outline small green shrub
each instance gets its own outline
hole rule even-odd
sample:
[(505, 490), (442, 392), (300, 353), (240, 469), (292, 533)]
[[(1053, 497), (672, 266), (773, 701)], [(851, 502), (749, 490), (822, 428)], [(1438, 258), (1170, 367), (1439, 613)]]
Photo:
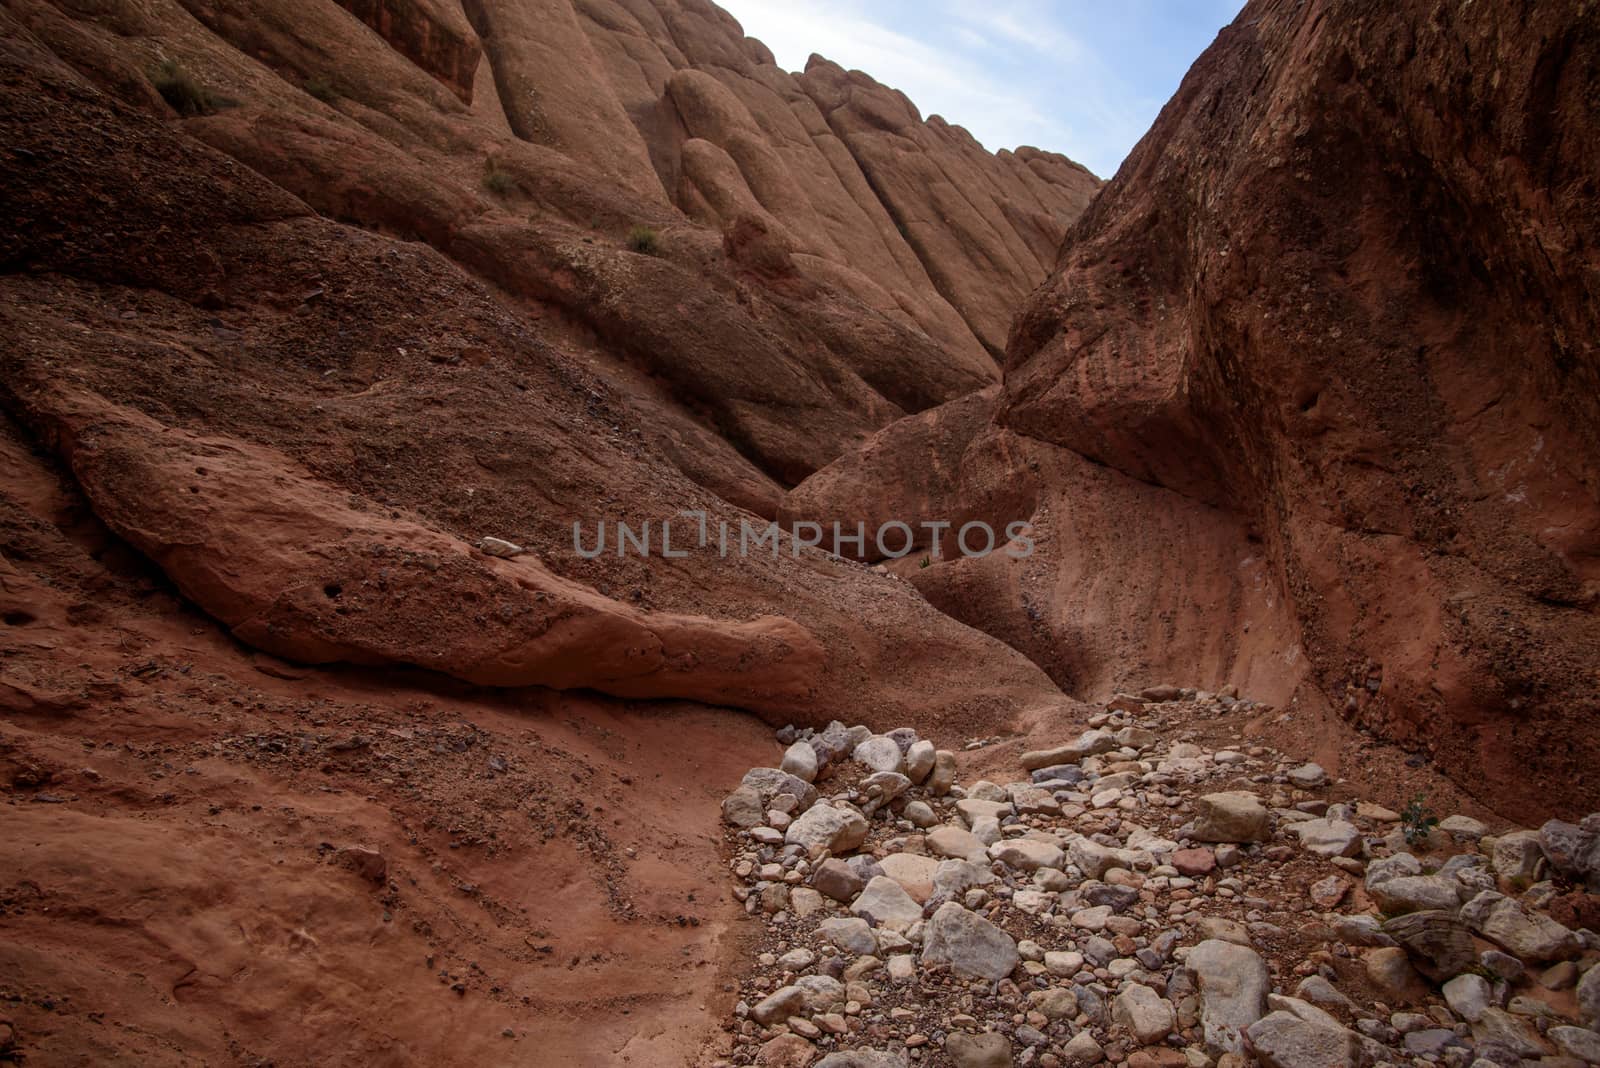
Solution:
[(1427, 842), (1433, 829), (1439, 822), (1439, 818), (1429, 812), (1426, 806), (1426, 794), (1419, 793), (1400, 811), (1402, 828), (1407, 843), (1412, 846), (1418, 846)]
[(149, 74), (151, 82), (169, 106), (180, 115), (191, 116), (210, 114), (224, 103), (190, 75), (176, 60), (168, 59), (158, 64)]
[(920, 562), (920, 569), (928, 569), (931, 565), (931, 558), (928, 556), (924, 556)]
[(643, 225), (635, 225), (630, 230), (627, 236), (627, 245), (634, 252), (646, 255), (657, 255), (660, 250), (660, 241), (659, 234), (653, 228)]
[(483, 184), (486, 189), (497, 196), (507, 196), (516, 189), (516, 181), (510, 173), (500, 170), (491, 162), (484, 171)]
[(306, 79), (303, 87), (307, 93), (322, 102), (331, 104), (337, 100), (340, 95), (330, 80), (321, 76), (311, 76)]

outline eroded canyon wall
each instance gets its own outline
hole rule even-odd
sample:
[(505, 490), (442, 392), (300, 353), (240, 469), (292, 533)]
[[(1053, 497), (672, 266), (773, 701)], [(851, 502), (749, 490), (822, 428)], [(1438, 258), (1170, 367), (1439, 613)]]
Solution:
[(1035, 522), (1042, 550), (1029, 564), (955, 561), (908, 573), (936, 604), (1027, 651), (1061, 683), (1085, 695), (1182, 676), (1342, 715), (1414, 746), (1509, 812), (1587, 811), (1596, 804), (1600, 547), (1600, 356), (1596, 350), (1600, 204), (1594, 100), (1600, 91), (1600, 25), (1585, 4), (1441, 5), (1257, 0), (1205, 52), (1147, 136), (1069, 234), (1051, 278), (1024, 307), (1009, 340), (1004, 383), (981, 415), (967, 398), (894, 426), (790, 495), (788, 515), (862, 512), (870, 491), (940, 438), (931, 488), (910, 481), (900, 505)]

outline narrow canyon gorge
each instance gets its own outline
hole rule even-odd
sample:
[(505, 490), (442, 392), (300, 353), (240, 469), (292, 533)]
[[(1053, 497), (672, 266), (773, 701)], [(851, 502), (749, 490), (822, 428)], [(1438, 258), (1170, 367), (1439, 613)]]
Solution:
[[(796, 73), (706, 0), (0, 0), (0, 1065), (573, 1065), (1287, 1068), (1600, 1064), (1600, 131), (1600, 14), (1588, 0), (1251, 0), (1200, 57), (1114, 177), (1043, 147), (996, 151), (898, 91), (816, 54)], [(800, 533), (866, 530), (843, 549)], [(989, 553), (966, 552), (968, 527), (996, 534)]]

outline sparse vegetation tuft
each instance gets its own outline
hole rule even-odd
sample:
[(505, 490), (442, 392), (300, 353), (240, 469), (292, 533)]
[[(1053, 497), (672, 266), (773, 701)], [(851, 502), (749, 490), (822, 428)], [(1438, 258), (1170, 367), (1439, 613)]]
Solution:
[(210, 114), (228, 102), (213, 94), (184, 69), (176, 60), (168, 59), (158, 64), (149, 74), (151, 82), (169, 106), (180, 115), (191, 116)]
[(627, 245), (632, 251), (646, 255), (657, 255), (660, 250), (660, 240), (658, 232), (650, 227), (643, 225), (635, 225), (630, 230), (627, 236)]
[(337, 100), (340, 95), (330, 80), (324, 77), (315, 75), (307, 78), (302, 86), (307, 93), (322, 102), (331, 104)]
[(486, 189), (497, 196), (507, 196), (516, 189), (516, 180), (510, 173), (500, 170), (491, 162), (486, 167), (483, 178), (483, 184)]
[(1439, 822), (1439, 818), (1429, 812), (1426, 806), (1426, 794), (1418, 793), (1401, 811), (1402, 829), (1407, 843), (1412, 846), (1418, 846), (1427, 842), (1434, 828)]

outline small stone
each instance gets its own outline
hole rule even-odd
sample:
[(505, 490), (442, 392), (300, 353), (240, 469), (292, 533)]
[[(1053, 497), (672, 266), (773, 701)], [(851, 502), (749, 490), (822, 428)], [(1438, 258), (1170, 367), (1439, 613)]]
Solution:
[(1383, 924), (1383, 930), (1405, 949), (1419, 972), (1436, 982), (1444, 982), (1469, 970), (1476, 962), (1476, 953), (1471, 936), (1465, 924), (1449, 912), (1438, 910), (1428, 910), (1393, 918)]
[(1068, 858), (1087, 878), (1100, 879), (1111, 869), (1121, 865), (1121, 859), (1117, 851), (1082, 836), (1070, 840), (1067, 851)]
[(1600, 1030), (1600, 965), (1594, 965), (1587, 970), (1577, 984), (1576, 997), (1580, 1021), (1592, 1029)]
[(996, 800), (969, 796), (956, 801), (955, 809), (970, 828), (976, 820), (985, 818), (1004, 819), (1013, 815), (1013, 809), (1008, 799)]
[(811, 1064), (816, 1052), (815, 1047), (803, 1038), (795, 1034), (782, 1034), (763, 1044), (756, 1057), (756, 1064), (765, 1068), (804, 1068)]
[(1070, 978), (1078, 973), (1083, 967), (1085, 958), (1081, 953), (1074, 951), (1046, 951), (1044, 958), (1044, 963), (1047, 969), (1051, 974), (1059, 977)]
[(1077, 763), (1089, 756), (1107, 752), (1120, 747), (1116, 737), (1110, 732), (1103, 730), (1090, 730), (1081, 735), (1075, 742), (1054, 749), (1026, 752), (1020, 757), (1023, 768), (1030, 771), (1040, 768), (1058, 764)]
[(872, 1050), (837, 1051), (826, 1056), (815, 1064), (812, 1068), (904, 1068), (905, 1062), (901, 1055)]
[(740, 785), (756, 790), (761, 797), (763, 810), (772, 805), (780, 795), (791, 795), (797, 799), (797, 807), (801, 809), (808, 808), (817, 801), (817, 790), (812, 784), (778, 768), (754, 768), (747, 772)]
[(724, 822), (739, 828), (751, 828), (761, 825), (765, 817), (765, 808), (760, 793), (751, 787), (741, 786), (728, 795), (723, 801), (721, 806)]
[(1013, 1062), (1010, 1041), (1003, 1035), (990, 1031), (976, 1036), (955, 1031), (945, 1040), (945, 1051), (950, 1057), (955, 1068), (1012, 1068)]
[(1496, 839), (1491, 852), (1491, 864), (1496, 874), (1508, 880), (1524, 882), (1530, 882), (1536, 877), (1539, 867), (1545, 860), (1538, 833), (1530, 830), (1520, 830), (1501, 835)]
[(487, 555), (504, 559), (511, 559), (524, 554), (526, 550), (521, 546), (506, 540), (490, 536), (481, 538), (478, 544), (479, 549)]
[(926, 836), (926, 846), (935, 856), (967, 860), (976, 863), (986, 863), (988, 858), (987, 849), (970, 831), (947, 823), (936, 828)]
[(1348, 1031), (1309, 1022), (1287, 1011), (1275, 1011), (1252, 1025), (1247, 1032), (1250, 1044), (1262, 1064), (1270, 1068), (1354, 1068), (1361, 1063), (1356, 1037)]
[(837, 858), (831, 858), (817, 867), (811, 878), (811, 884), (817, 891), (838, 902), (847, 903), (855, 899), (865, 886), (865, 879), (843, 861)]
[(925, 964), (949, 964), (954, 974), (997, 981), (1009, 975), (1021, 959), (1011, 937), (985, 919), (952, 902), (945, 902), (928, 922), (924, 931), (922, 959)]
[(919, 785), (925, 781), (934, 770), (937, 752), (932, 742), (927, 740), (917, 740), (906, 751), (904, 772), (912, 782)]
[(1538, 978), (1539, 985), (1549, 990), (1558, 991), (1569, 989), (1576, 985), (1578, 977), (1577, 967), (1571, 960), (1558, 963), (1543, 971)]
[(809, 968), (815, 963), (816, 955), (810, 950), (800, 946), (778, 957), (777, 964), (786, 970), (792, 972), (801, 972)]
[(836, 854), (858, 848), (865, 840), (869, 827), (866, 818), (853, 808), (828, 804), (815, 804), (794, 820), (785, 833), (786, 842), (806, 848), (813, 856), (825, 850)]
[(793, 1016), (805, 1010), (806, 1002), (805, 993), (797, 986), (785, 986), (776, 991), (750, 1009), (749, 1017), (759, 1024), (770, 1024)]
[(1335, 934), (1340, 940), (1361, 946), (1395, 946), (1394, 940), (1384, 933), (1377, 918), (1369, 915), (1333, 917), (1333, 926)]
[(1471, 929), (1524, 961), (1541, 962), (1560, 960), (1574, 956), (1581, 950), (1582, 944), (1575, 933), (1544, 915), (1527, 911), (1518, 902), (1492, 891), (1483, 891), (1462, 907), (1461, 917)]
[(1442, 991), (1448, 1005), (1455, 1014), (1470, 1022), (1475, 1022), (1481, 1018), (1485, 1010), (1493, 1004), (1493, 991), (1488, 981), (1478, 975), (1469, 973), (1458, 976), (1443, 985)]
[(1201, 997), (1201, 1018), (1206, 1046), (1213, 1053), (1244, 1053), (1244, 1031), (1267, 1013), (1267, 997), (1271, 990), (1271, 976), (1264, 960), (1251, 949), (1221, 940), (1207, 940), (1191, 949), (1185, 963), (1195, 979)]
[(1550, 820), (1539, 830), (1539, 840), (1542, 851), (1553, 868), (1575, 883), (1593, 892), (1600, 892), (1600, 813), (1584, 820), (1580, 826), (1557, 820)]
[(935, 753), (935, 763), (927, 781), (928, 792), (934, 796), (943, 796), (948, 793), (954, 783), (956, 774), (956, 757), (952, 751), (940, 750)]
[(1407, 1000), (1422, 989), (1422, 980), (1404, 949), (1397, 947), (1382, 947), (1372, 950), (1363, 956), (1363, 962), (1367, 976), (1374, 986), (1391, 1000)]
[(1589, 1065), (1600, 1065), (1600, 1035), (1591, 1030), (1569, 1026), (1555, 1026), (1546, 1033), (1563, 1055), (1575, 1058)]
[(1438, 825), (1438, 829), (1458, 839), (1476, 841), (1484, 837), (1488, 832), (1487, 826), (1478, 820), (1462, 815), (1456, 814), (1443, 819)]
[(937, 824), (938, 818), (932, 807), (924, 801), (916, 800), (906, 804), (902, 812), (903, 817), (919, 829), (931, 828)]
[(1269, 837), (1268, 813), (1257, 795), (1246, 791), (1231, 791), (1206, 795), (1198, 799), (1194, 837), (1200, 841), (1237, 843), (1263, 841)]
[(1455, 910), (1460, 904), (1459, 883), (1447, 876), (1399, 876), (1373, 884), (1369, 881), (1368, 890), (1374, 901), (1386, 914), (1395, 915), (1426, 910)]
[(870, 880), (863, 891), (850, 906), (851, 912), (867, 919), (877, 926), (904, 929), (922, 919), (922, 906), (897, 882), (891, 878), (879, 875)]
[(1315, 763), (1309, 763), (1291, 770), (1287, 773), (1286, 777), (1291, 784), (1302, 789), (1312, 789), (1326, 784), (1328, 780), (1328, 775), (1324, 768)]
[(809, 742), (797, 741), (787, 749), (780, 763), (780, 769), (808, 783), (814, 781), (818, 772), (818, 760), (816, 752)]
[(1114, 1021), (1128, 1030), (1141, 1044), (1147, 1045), (1162, 1041), (1176, 1024), (1172, 1005), (1149, 987), (1136, 983), (1129, 983), (1113, 1002), (1112, 1015)]
[(795, 887), (790, 890), (789, 899), (789, 909), (800, 919), (808, 918), (824, 907), (823, 897), (818, 891), (805, 887)]
[(878, 951), (877, 939), (867, 920), (857, 917), (831, 917), (822, 921), (816, 929), (819, 935), (842, 950), (857, 956), (875, 955)]
[(1017, 870), (1030, 872), (1040, 868), (1060, 868), (1066, 863), (1066, 854), (1058, 844), (1037, 839), (1023, 838), (994, 843), (988, 850), (989, 857)]
[(1348, 893), (1350, 886), (1348, 881), (1336, 875), (1331, 875), (1313, 884), (1309, 889), (1309, 895), (1314, 904), (1325, 910), (1331, 910), (1337, 907)]
[(387, 862), (382, 853), (376, 850), (357, 846), (341, 848), (335, 854), (335, 860), (342, 866), (354, 872), (362, 879), (372, 884), (382, 886), (387, 880)]
[(1105, 1058), (1104, 1050), (1087, 1029), (1077, 1033), (1062, 1049), (1062, 1062), (1071, 1068), (1085, 1068), (1101, 1063)]
[(881, 859), (879, 863), (884, 875), (898, 883), (914, 901), (920, 904), (925, 903), (933, 893), (933, 879), (940, 861), (936, 858), (924, 855), (905, 853), (895, 853)]
[(1034, 991), (1028, 995), (1028, 1003), (1031, 1010), (1038, 1012), (1050, 1021), (1071, 1020), (1079, 1014), (1079, 1004), (1076, 995), (1072, 990), (1065, 987), (1051, 987), (1044, 990)]
[(1216, 867), (1216, 855), (1212, 850), (1204, 848), (1191, 848), (1176, 851), (1173, 855), (1171, 863), (1182, 875), (1193, 877), (1203, 877), (1212, 873)]
[(1326, 857), (1346, 857), (1353, 856), (1360, 851), (1362, 840), (1361, 832), (1352, 824), (1338, 819), (1313, 819), (1291, 824), (1287, 830), (1299, 838), (1303, 849), (1315, 855)]
[(1481, 1018), (1472, 1025), (1473, 1034), (1480, 1046), (1489, 1043), (1501, 1044), (1517, 1055), (1528, 1059), (1540, 1057), (1546, 1052), (1546, 1048), (1532, 1022), (1498, 1008), (1491, 1007), (1485, 1010)]
[(905, 755), (896, 741), (886, 736), (875, 735), (858, 744), (852, 754), (853, 759), (867, 766), (875, 772), (901, 772), (905, 765)]
[(1480, 956), (1480, 963), (1491, 976), (1513, 982), (1521, 978), (1526, 970), (1522, 962), (1515, 957), (1500, 951), (1491, 949), (1483, 952)]

